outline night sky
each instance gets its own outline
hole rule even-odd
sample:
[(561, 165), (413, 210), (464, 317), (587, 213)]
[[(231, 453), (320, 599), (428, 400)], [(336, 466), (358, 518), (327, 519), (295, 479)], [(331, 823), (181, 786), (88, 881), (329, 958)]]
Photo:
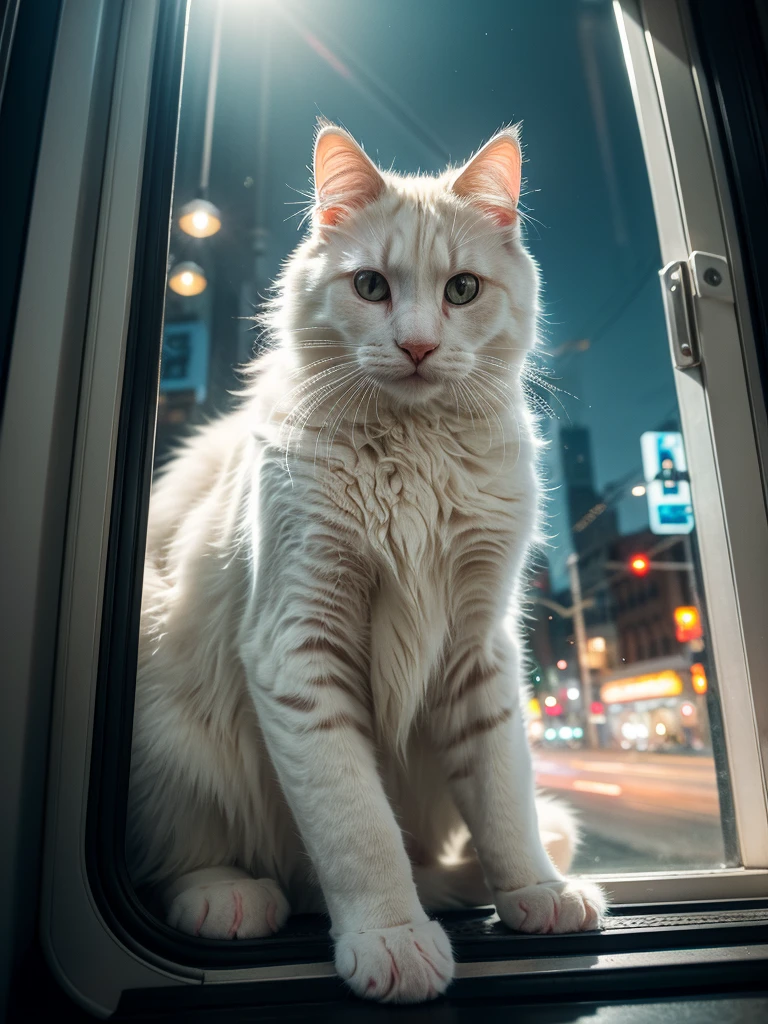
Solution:
[[(225, 215), (221, 235), (207, 241), (209, 259), (217, 261), (217, 280), (231, 297), (254, 272), (249, 240), (256, 220), (267, 230), (266, 256), (258, 274), (269, 279), (297, 241), (297, 190), (307, 190), (313, 124), (318, 113), (345, 125), (380, 165), (405, 172), (441, 170), (447, 161), (461, 162), (504, 122), (523, 121), (525, 209), (535, 220), (528, 229), (528, 243), (542, 270), (546, 319), (543, 363), (554, 371), (554, 384), (578, 397), (550, 401), (558, 417), (546, 426), (551, 436), (569, 421), (590, 427), (598, 489), (640, 466), (640, 434), (676, 417), (676, 401), (657, 276), (661, 263), (644, 159), (610, 0), (391, 0), (378, 4), (347, 0), (280, 0), (224, 0), (223, 42), (215, 125), (210, 196)], [(193, 0), (182, 111), (176, 204), (196, 195), (214, 8), (213, 0)], [(551, 503), (552, 531), (561, 535), (550, 555), (557, 585), (569, 544), (557, 495)], [(644, 499), (629, 497), (619, 504), (619, 528), (627, 534), (648, 525)], [(557, 485), (559, 468), (555, 442), (547, 474)], [(590, 346), (581, 352), (567, 344), (586, 339)], [(230, 298), (232, 322), (243, 310)]]

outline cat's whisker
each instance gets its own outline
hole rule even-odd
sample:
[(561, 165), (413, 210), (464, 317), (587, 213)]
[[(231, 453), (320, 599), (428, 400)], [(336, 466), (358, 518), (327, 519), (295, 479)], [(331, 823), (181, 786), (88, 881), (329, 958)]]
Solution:
[(339, 399), (336, 405), (338, 405), (347, 394), (351, 391), (350, 396), (345, 404), (337, 416), (331, 429), (328, 441), (328, 457), (330, 461), (330, 454), (333, 442), (344, 419), (344, 414), (356, 397), (362, 387), (365, 385), (366, 374), (363, 380), (354, 381)]
[(557, 392), (564, 394), (578, 401), (581, 401), (580, 397), (562, 388), (555, 385), (543, 375), (529, 369), (523, 371), (525, 377), (533, 381), (546, 390), (553, 394)]
[(473, 413), (470, 404), (464, 381), (458, 381), (457, 386), (462, 394), (465, 398), (467, 406), (467, 411), (469, 415), (472, 426), (473, 432), (476, 430)]
[[(329, 424), (330, 417), (337, 403), (335, 402), (324, 418), (322, 422), (317, 429), (317, 433), (313, 461), (313, 472), (317, 472), (317, 462), (319, 447), (322, 436), (323, 429)], [(336, 388), (324, 396), (320, 404), (324, 401), (328, 400), (337, 388)], [(339, 385), (340, 388), (351, 379), (347, 377)], [(330, 442), (327, 446), (328, 455), (330, 458)], [(356, 374), (352, 374), (353, 382), (356, 378)], [(362, 369), (358, 372), (362, 373)]]
[(491, 450), (493, 446), (493, 434), (490, 422), (487, 415), (482, 399), (482, 395), (478, 393), (470, 379), (468, 377), (465, 382), (472, 395), (476, 407), (482, 415), (486, 422), (488, 433), (488, 446), (485, 453), (487, 455)]
[(515, 368), (512, 364), (498, 358), (484, 355), (480, 353), (475, 353), (475, 359), (502, 369), (515, 372)]
[(316, 360), (304, 366), (299, 366), (288, 372), (287, 377), (294, 378), (304, 373), (308, 370), (319, 365), (329, 362), (333, 360), (344, 359), (347, 363), (351, 363), (354, 361), (349, 359), (349, 357), (342, 355), (335, 356), (329, 356)]
[(323, 429), (328, 427), (328, 439), (326, 443), (326, 448), (328, 463), (330, 467), (331, 449), (334, 435), (335, 437), (334, 427), (338, 420), (332, 420), (334, 413), (338, 406), (345, 396), (352, 392), (352, 398), (356, 395), (361, 376), (365, 373), (361, 368), (352, 377), (351, 382), (344, 381), (348, 385), (335, 401), (318, 429), (315, 450), (315, 467), (318, 451), (318, 449)]
[[(286, 415), (282, 427), (289, 426), (289, 431), (286, 446), (286, 467), (291, 444), (292, 435), (297, 425), (297, 417), (304, 416), (303, 422), (299, 428), (299, 441), (308, 420), (317, 407), (331, 395), (337, 387), (341, 386), (358, 371), (354, 370), (348, 372), (338, 381), (333, 380), (324, 384), (314, 385), (312, 389), (300, 399)], [(320, 374), (315, 375), (315, 379), (330, 372), (335, 372), (346, 367), (335, 367), (328, 371), (324, 371)], [(307, 403), (309, 407), (308, 411), (304, 414), (303, 406)]]
[(450, 382), (450, 387), (455, 399), (456, 407), (457, 420), (460, 420), (461, 416), (460, 415), (459, 403), (458, 394), (454, 382)]
[(352, 442), (355, 452), (359, 451), (357, 444), (357, 432), (356, 428), (358, 424), (358, 418), (362, 404), (366, 397), (366, 395), (370, 395), (373, 384), (371, 376), (367, 376), (363, 383), (364, 385), (355, 413), (352, 419)]
[[(506, 404), (505, 408), (511, 415), (514, 421), (517, 432), (516, 453), (515, 461), (510, 468), (510, 471), (516, 467), (520, 458), (521, 450), (521, 432), (520, 423), (515, 403), (511, 401)], [(482, 373), (487, 379), (488, 386), (500, 389), (499, 392), (500, 397), (516, 397), (511, 386), (507, 383), (481, 370), (477, 370), (473, 372)], [(506, 443), (504, 439), (504, 459), (506, 456)]]
[(570, 422), (570, 415), (566, 407), (556, 392), (567, 394), (574, 399), (578, 400), (576, 396), (571, 395), (563, 389), (555, 388), (548, 386), (548, 382), (536, 378), (526, 377), (525, 379), (528, 386), (532, 391), (532, 384), (534, 384), (550, 394), (553, 398), (559, 404)]
[[(313, 387), (323, 379), (328, 377), (349, 365), (354, 365), (355, 361), (350, 359), (345, 362), (345, 363), (327, 368), (312, 375), (301, 382), (285, 394), (281, 396), (277, 403), (273, 406), (270, 414), (270, 418), (281, 402), (290, 402), (294, 395), (299, 394)], [(291, 415), (289, 411), (286, 415)]]
[(286, 444), (286, 466), (290, 451), (292, 435), (295, 431), (297, 435), (295, 454), (298, 456), (306, 427), (314, 412), (319, 408), (358, 371), (354, 370), (337, 381), (322, 385), (304, 397), (291, 413), (291, 424)]
[(557, 415), (550, 405), (527, 384), (523, 383), (524, 392), (528, 399), (533, 402), (536, 410), (551, 419), (558, 419)]

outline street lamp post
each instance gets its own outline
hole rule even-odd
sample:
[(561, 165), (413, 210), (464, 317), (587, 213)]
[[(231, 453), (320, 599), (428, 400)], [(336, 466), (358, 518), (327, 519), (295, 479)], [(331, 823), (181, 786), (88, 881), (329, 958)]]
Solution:
[(592, 719), (591, 707), (592, 701), (592, 685), (590, 669), (588, 664), (586, 634), (584, 619), (584, 602), (582, 598), (581, 586), (578, 565), (578, 555), (574, 552), (569, 555), (567, 560), (572, 598), (574, 626), (578, 664), (585, 712), (585, 734), (590, 748), (597, 749), (599, 745), (598, 734), (596, 725)]

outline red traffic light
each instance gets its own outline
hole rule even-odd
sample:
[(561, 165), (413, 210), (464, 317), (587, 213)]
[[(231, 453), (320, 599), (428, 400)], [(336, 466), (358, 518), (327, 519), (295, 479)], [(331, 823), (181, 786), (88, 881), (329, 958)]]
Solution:
[(650, 565), (649, 559), (644, 554), (636, 554), (630, 558), (629, 565), (630, 570), (637, 576), (644, 576), (649, 571)]
[(593, 715), (603, 715), (605, 712), (605, 708), (603, 703), (599, 701), (593, 701), (590, 706), (590, 710)]
[(544, 710), (547, 715), (552, 716), (559, 716), (563, 714), (563, 709), (562, 705), (558, 702), (551, 705), (545, 705)]

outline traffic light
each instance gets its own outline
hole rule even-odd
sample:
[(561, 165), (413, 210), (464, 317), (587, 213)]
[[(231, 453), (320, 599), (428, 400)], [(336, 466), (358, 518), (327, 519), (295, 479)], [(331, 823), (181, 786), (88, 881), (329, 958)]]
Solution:
[(640, 576), (646, 575), (650, 567), (650, 562), (646, 555), (641, 554), (637, 554), (632, 556), (629, 562), (629, 567), (633, 574)]
[(690, 667), (692, 686), (694, 690), (697, 694), (706, 694), (708, 687), (708, 683), (705, 669), (702, 663), (693, 663)]
[(692, 606), (681, 606), (674, 609), (674, 617), (676, 628), (676, 638), (681, 643), (693, 641), (701, 638), (703, 634), (700, 616), (697, 608)]

